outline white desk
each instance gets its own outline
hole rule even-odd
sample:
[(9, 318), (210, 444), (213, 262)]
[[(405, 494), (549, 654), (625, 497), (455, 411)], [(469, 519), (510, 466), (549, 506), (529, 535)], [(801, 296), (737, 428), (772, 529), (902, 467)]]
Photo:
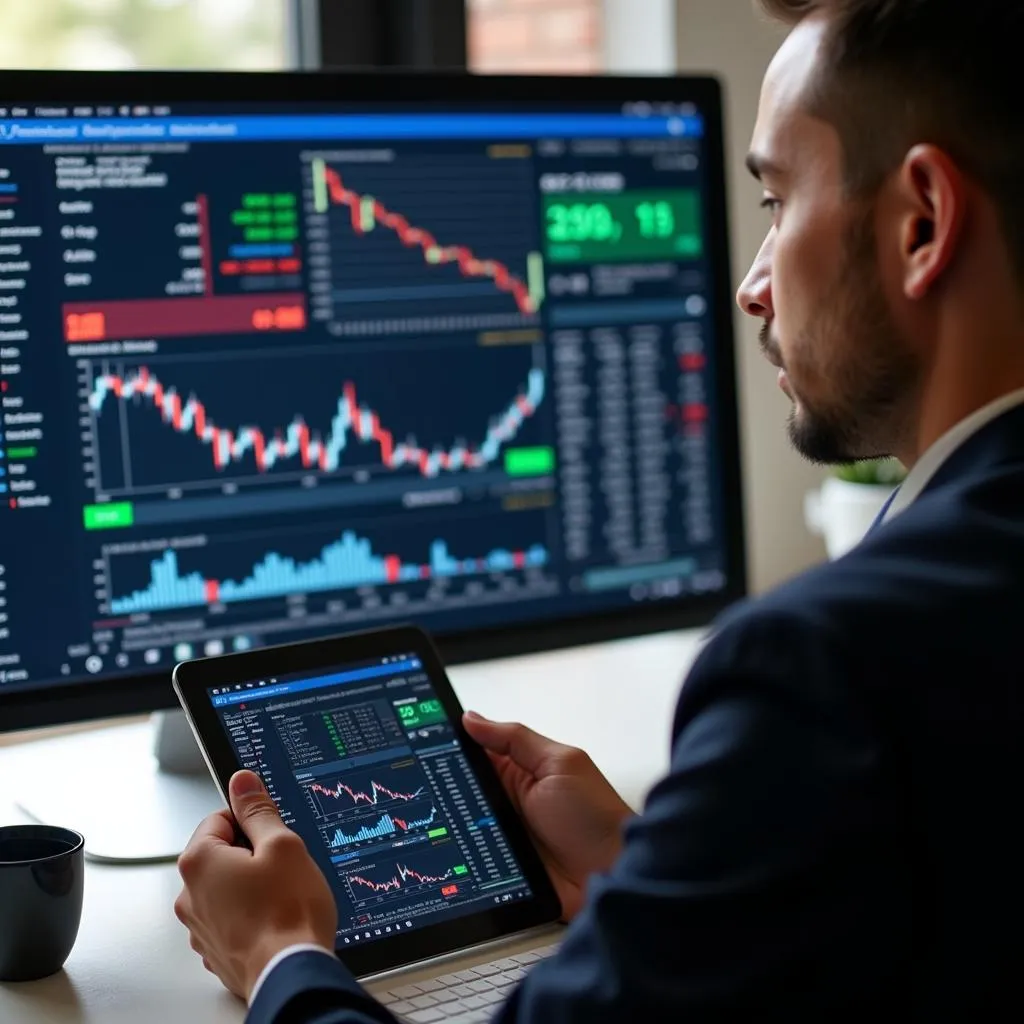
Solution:
[[(70, 1024), (240, 1024), (245, 1011), (203, 968), (188, 946), (186, 934), (173, 916), (172, 904), (181, 886), (174, 866), (112, 867), (88, 865), (84, 913), (80, 937), (63, 973), (38, 983), (0, 986), (0, 1022), (12, 1024), (63, 1022)], [(556, 739), (585, 748), (631, 806), (638, 808), (651, 785), (667, 768), (672, 712), (683, 678), (700, 645), (697, 634), (679, 633), (451, 669), (451, 677), (464, 706), (500, 720), (519, 720)], [(11, 798), (19, 747), (0, 748), (0, 825), (21, 821)], [(111, 743), (141, 726), (123, 726), (110, 731)]]

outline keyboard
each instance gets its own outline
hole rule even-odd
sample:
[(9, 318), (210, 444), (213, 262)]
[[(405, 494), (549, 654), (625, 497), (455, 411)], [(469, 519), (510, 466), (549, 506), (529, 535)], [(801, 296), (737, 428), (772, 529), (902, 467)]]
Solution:
[(558, 946), (552, 945), (497, 960), (454, 973), (396, 988), (376, 997), (396, 1017), (407, 1024), (432, 1024), (443, 1021), (447, 1024), (484, 1024), (489, 1021), (512, 988), (525, 977), (531, 965), (555, 953)]

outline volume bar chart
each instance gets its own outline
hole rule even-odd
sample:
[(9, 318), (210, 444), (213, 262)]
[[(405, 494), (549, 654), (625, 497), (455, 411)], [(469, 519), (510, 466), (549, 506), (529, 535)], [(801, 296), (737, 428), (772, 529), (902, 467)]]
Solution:
[(542, 544), (523, 550), (496, 549), (481, 558), (454, 558), (445, 540), (436, 540), (430, 545), (429, 558), (425, 563), (405, 563), (398, 555), (375, 555), (370, 541), (346, 530), (341, 539), (323, 548), (320, 557), (304, 563), (272, 551), (256, 564), (248, 577), (238, 581), (212, 579), (199, 571), (181, 572), (177, 551), (168, 550), (150, 564), (150, 583), (144, 588), (111, 601), (111, 613), (125, 615), (283, 597), (294, 594), (414, 582), (433, 579), (461, 577), (542, 567), (548, 565), (549, 553)]
[[(401, 817), (386, 813), (373, 823), (355, 827), (356, 823), (344, 828), (338, 827), (329, 838), (329, 845), (332, 850), (337, 850), (349, 845), (408, 833), (434, 825), (438, 818), (436, 808), (430, 806), (429, 811), (419, 812), (421, 816), (417, 818), (410, 816)], [(447, 830), (439, 830), (442, 834)]]

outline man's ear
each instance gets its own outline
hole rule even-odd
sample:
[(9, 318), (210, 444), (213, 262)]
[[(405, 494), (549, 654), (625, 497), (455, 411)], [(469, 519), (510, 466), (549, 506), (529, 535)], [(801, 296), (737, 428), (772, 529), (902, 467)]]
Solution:
[(900, 170), (898, 182), (899, 196), (904, 213), (900, 233), (900, 255), (903, 266), (903, 288), (907, 299), (918, 300), (925, 298), (954, 259), (962, 236), (965, 221), (968, 189), (964, 175), (946, 152), (934, 145), (918, 145), (909, 151)]

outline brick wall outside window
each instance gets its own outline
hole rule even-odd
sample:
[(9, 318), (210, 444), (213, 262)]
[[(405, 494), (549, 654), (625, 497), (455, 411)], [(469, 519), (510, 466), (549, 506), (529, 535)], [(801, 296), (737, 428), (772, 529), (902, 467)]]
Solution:
[(602, 0), (468, 0), (469, 34), (469, 64), (477, 72), (505, 73), (586, 73), (603, 70)]

